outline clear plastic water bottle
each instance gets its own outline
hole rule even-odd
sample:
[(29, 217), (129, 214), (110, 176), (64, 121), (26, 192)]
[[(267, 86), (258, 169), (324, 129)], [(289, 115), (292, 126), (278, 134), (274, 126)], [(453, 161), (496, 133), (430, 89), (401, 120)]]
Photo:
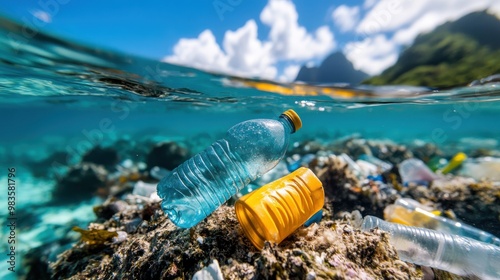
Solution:
[(290, 135), (302, 127), (300, 117), (292, 110), (287, 110), (279, 116), (278, 120), (264, 119), (249, 120), (238, 124), (229, 129), (225, 138), (218, 140), (205, 150), (191, 158), (179, 166), (159, 182), (157, 189), (158, 194), (162, 201), (161, 205), (163, 210), (174, 224), (182, 228), (189, 228), (197, 224), (214, 211), (231, 197), (256, 178), (275, 167), (284, 156), (288, 146)]
[(390, 233), (390, 242), (396, 249), (401, 260), (423, 266), (427, 266), (450, 272), (462, 276), (474, 276), (480, 279), (500, 279), (500, 247), (465, 237), (460, 236), (423, 228), (408, 226), (387, 222), (372, 216), (365, 216), (361, 229), (365, 231), (377, 227)]

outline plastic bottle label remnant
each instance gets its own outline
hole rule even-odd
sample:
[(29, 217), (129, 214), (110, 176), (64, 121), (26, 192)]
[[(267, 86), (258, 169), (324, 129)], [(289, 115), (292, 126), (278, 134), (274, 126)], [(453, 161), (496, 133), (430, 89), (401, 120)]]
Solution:
[(240, 198), (235, 205), (235, 209), (237, 217), (246, 235), (258, 249), (262, 249), (265, 241), (270, 241), (275, 243), (279, 243), (303, 224), (323, 207), (324, 203), (324, 190), (321, 182), (311, 170), (307, 168), (301, 167), (292, 173), (266, 185), (255, 191)]
[(159, 182), (157, 189), (158, 195), (162, 200), (162, 208), (174, 224), (183, 228), (189, 228), (197, 224), (214, 211), (221, 205), (256, 178), (274, 168), (284, 156), (288, 146), (290, 135), (301, 127), (301, 120), (293, 110), (289, 110), (280, 115), (279, 120), (263, 119), (250, 120), (238, 124), (229, 129), (225, 138), (217, 141), (204, 151), (196, 155), (179, 166)]

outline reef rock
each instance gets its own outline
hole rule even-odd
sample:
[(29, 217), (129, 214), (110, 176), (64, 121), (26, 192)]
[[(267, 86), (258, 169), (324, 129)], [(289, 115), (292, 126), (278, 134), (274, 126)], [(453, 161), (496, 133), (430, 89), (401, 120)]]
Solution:
[[(92, 224), (93, 229), (112, 231), (124, 230), (127, 223), (142, 216), (144, 222), (121, 243), (112, 242), (102, 245), (91, 245), (82, 242), (60, 255), (57, 261), (51, 265), (52, 278), (90, 279), (191, 279), (196, 272), (210, 265), (214, 260), (218, 260), (224, 279), (313, 279), (318, 278), (341, 279), (420, 279), (423, 273), (413, 265), (401, 261), (388, 241), (389, 235), (380, 231), (363, 232), (352, 227), (349, 223), (324, 220), (320, 223), (298, 230), (279, 245), (267, 243), (262, 251), (257, 250), (244, 235), (238, 223), (232, 207), (222, 206), (206, 219), (192, 229), (181, 229), (174, 226), (162, 212), (157, 202), (144, 201), (140, 204), (134, 204), (138, 199), (130, 199), (128, 208), (101, 224)], [(144, 215), (143, 211), (148, 211), (149, 215)]]
[(92, 163), (105, 166), (106, 168), (110, 168), (119, 163), (119, 157), (118, 152), (114, 149), (110, 147), (104, 148), (99, 147), (101, 146), (96, 146), (83, 155), (81, 162)]
[(71, 167), (62, 179), (59, 180), (52, 193), (53, 199), (57, 202), (70, 202), (81, 201), (90, 197), (97, 192), (99, 188), (105, 187), (107, 182), (107, 171), (102, 166), (89, 163), (83, 163), (78, 165)]
[(189, 158), (189, 151), (185, 148), (174, 142), (165, 142), (155, 145), (147, 155), (146, 163), (150, 169), (151, 168), (156, 166), (172, 170)]

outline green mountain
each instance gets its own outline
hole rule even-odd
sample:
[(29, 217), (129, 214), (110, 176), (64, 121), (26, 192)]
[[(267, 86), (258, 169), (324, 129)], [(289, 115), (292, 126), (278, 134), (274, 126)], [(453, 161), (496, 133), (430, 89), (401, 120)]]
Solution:
[(368, 75), (361, 71), (355, 70), (351, 62), (340, 52), (331, 53), (327, 58), (325, 58), (319, 67), (312, 67), (302, 66), (295, 80), (296, 81), (303, 81), (311, 84), (326, 83), (341, 83), (358, 84), (368, 77)]
[(449, 87), (466, 85), (474, 80), (486, 77), (493, 74), (500, 73), (500, 29), (500, 19), (486, 12), (476, 12), (467, 15), (453, 22), (445, 23), (429, 33), (419, 35), (411, 46), (403, 51), (395, 65), (385, 70), (381, 75), (373, 77), (363, 82), (365, 84), (379, 85), (396, 84), (437, 87)]

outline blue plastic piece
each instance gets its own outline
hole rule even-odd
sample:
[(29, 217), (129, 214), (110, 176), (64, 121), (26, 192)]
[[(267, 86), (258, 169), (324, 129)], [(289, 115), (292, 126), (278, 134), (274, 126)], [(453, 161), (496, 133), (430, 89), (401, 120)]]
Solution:
[(316, 159), (316, 155), (312, 154), (306, 154), (299, 159), (291, 163), (287, 166), (288, 171), (291, 172), (292, 172), (303, 166), (308, 165), (315, 157)]
[(291, 172), (295, 171), (296, 170), (302, 166), (302, 163), (300, 159), (296, 161), (295, 161), (288, 165), (287, 166), (288, 171)]
[(304, 226), (308, 227), (312, 224), (314, 223), (318, 223), (320, 222), (322, 218), (323, 211), (321, 208), (321, 210), (317, 212), (310, 218), (304, 223)]
[(382, 176), (383, 175), (378, 174), (380, 175), (369, 175), (368, 174), (367, 179), (374, 181), (384, 182), (384, 180)]

